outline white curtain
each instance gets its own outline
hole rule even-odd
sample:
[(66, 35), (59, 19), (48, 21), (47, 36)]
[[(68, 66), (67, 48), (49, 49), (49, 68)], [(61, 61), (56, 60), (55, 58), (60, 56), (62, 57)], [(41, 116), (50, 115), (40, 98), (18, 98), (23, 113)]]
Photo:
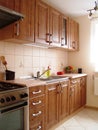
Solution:
[(91, 62), (94, 63), (95, 67), (95, 71), (98, 72), (98, 18), (94, 19), (92, 19), (91, 22), (91, 47), (90, 45), (91, 49)]

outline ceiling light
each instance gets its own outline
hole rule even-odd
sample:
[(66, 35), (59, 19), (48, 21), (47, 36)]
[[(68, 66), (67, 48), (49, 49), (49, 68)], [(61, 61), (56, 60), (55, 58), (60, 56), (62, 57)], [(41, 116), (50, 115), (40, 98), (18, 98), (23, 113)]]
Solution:
[(94, 8), (87, 10), (89, 12), (88, 17), (90, 19), (94, 18), (98, 18), (98, 0), (94, 2), (96, 3), (95, 4)]

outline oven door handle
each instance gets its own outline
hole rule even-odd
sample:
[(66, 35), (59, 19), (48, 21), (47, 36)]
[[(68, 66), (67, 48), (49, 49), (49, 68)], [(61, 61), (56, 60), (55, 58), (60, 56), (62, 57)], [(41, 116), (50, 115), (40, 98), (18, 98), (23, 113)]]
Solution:
[(0, 110), (0, 114), (7, 113), (5, 112), (10, 112), (10, 111), (18, 109), (28, 105), (28, 103), (29, 102), (25, 101), (23, 102), (22, 102), (12, 105), (5, 107), (1, 108)]

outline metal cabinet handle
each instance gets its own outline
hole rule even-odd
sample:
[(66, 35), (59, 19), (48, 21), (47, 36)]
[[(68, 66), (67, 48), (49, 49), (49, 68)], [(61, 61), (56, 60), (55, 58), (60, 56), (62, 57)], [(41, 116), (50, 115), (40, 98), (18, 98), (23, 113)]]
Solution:
[(73, 84), (77, 83), (77, 81), (71, 81), (72, 85)]
[(49, 44), (50, 36), (49, 35), (51, 34), (47, 33), (46, 36), (46, 42), (48, 42)]
[(34, 117), (39, 116), (42, 112), (43, 111), (39, 111), (39, 112), (35, 114), (35, 113), (31, 115)]
[(34, 106), (42, 103), (42, 101), (40, 100), (37, 102), (33, 102), (32, 105), (34, 105)]
[(64, 38), (61, 38), (61, 46), (64, 46)]
[(50, 34), (49, 41), (50, 45), (52, 42), (53, 38), (52, 34)]
[(37, 91), (32, 92), (32, 94), (38, 94), (42, 92), (41, 90)]
[(19, 36), (19, 31), (20, 25), (19, 27), (19, 22), (17, 22), (16, 25), (16, 36)]
[(40, 126), (38, 126), (37, 130), (39, 130), (43, 127)]
[(48, 91), (52, 91), (56, 89), (57, 88), (52, 88), (48, 89)]

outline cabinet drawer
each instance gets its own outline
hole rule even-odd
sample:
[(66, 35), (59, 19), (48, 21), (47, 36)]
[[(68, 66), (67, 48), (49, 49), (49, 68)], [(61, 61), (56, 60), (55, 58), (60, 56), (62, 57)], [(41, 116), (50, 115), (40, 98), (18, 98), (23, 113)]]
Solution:
[(30, 122), (30, 130), (44, 130), (44, 122), (42, 121), (39, 121), (35, 122)]
[(30, 121), (34, 121), (41, 120), (44, 118), (44, 107), (39, 107), (41, 108), (34, 109), (30, 109), (29, 115), (30, 119)]
[(35, 97), (41, 95), (45, 93), (45, 86), (43, 85), (41, 86), (30, 87), (29, 92), (29, 94), (30, 98)]
[(32, 99), (31, 98), (29, 102), (30, 108), (34, 108), (33, 109), (35, 108), (35, 110), (37, 106), (38, 107), (44, 106), (45, 102), (45, 96), (41, 96), (37, 97)]

